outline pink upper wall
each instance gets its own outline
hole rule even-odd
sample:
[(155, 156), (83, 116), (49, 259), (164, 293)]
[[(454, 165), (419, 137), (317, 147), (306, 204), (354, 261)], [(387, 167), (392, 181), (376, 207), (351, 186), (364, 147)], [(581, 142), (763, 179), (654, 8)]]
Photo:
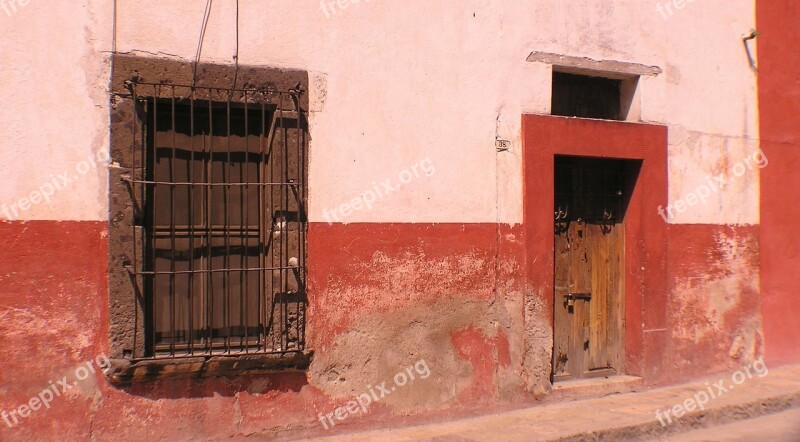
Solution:
[[(333, 209), (390, 178), (396, 183), (401, 173), (428, 158), (437, 167), (434, 175), (416, 178), (369, 209), (354, 211), (344, 222), (522, 222), (521, 113), (549, 114), (551, 67), (525, 61), (532, 50), (660, 66), (663, 74), (641, 79), (636, 98), (642, 121), (669, 125), (669, 202), (684, 198), (714, 174), (731, 174), (731, 167), (757, 149), (757, 115), (755, 79), (742, 49), (741, 35), (754, 27), (754, 0), (687, 2), (683, 8), (659, 9), (667, 1), (543, 0), (343, 1), (322, 3), (339, 7), (325, 10), (318, 1), (276, 0), (239, 0), (239, 62), (246, 65), (297, 67), (311, 71), (310, 220), (325, 221), (324, 211)], [(193, 0), (117, 2), (110, 0), (84, 0), (77, 2), (30, 2), (9, 16), (0, 11), (4, 35), (0, 51), (0, 97), (8, 111), (0, 121), (0, 170), (7, 179), (0, 183), (0, 204), (15, 204), (66, 170), (75, 176), (67, 189), (20, 212), (18, 219), (104, 220), (107, 212), (105, 164), (79, 175), (74, 169), (91, 154), (108, 149), (108, 80), (110, 50), (193, 61), (206, 3)], [(704, 203), (677, 215), (673, 223), (758, 224), (758, 170), (750, 169)], [(201, 60), (231, 64), (236, 48), (234, 1), (213, 1)], [(497, 153), (496, 138), (510, 140), (510, 149)]]

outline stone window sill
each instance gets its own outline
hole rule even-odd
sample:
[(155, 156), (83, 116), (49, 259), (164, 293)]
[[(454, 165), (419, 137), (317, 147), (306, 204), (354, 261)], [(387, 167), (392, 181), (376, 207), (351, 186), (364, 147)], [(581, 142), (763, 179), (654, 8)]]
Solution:
[(106, 377), (112, 384), (123, 385), (138, 382), (169, 379), (202, 378), (226, 376), (233, 376), (271, 372), (281, 372), (307, 369), (313, 357), (313, 351), (304, 351), (278, 354), (267, 354), (233, 355), (229, 356), (217, 355), (182, 358), (162, 358), (137, 360), (123, 359), (112, 359), (110, 368), (106, 371)]

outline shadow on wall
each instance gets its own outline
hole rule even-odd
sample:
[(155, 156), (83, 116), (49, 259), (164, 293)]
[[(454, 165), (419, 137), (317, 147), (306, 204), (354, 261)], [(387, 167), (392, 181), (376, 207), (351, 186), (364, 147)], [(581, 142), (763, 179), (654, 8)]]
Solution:
[(233, 397), (242, 392), (247, 392), (253, 395), (258, 394), (300, 392), (303, 387), (308, 385), (307, 377), (305, 372), (282, 372), (274, 373), (239, 375), (228, 377), (216, 377), (202, 378), (192, 377), (173, 379), (155, 380), (143, 382), (132, 383), (128, 385), (112, 387), (125, 393), (142, 397), (153, 400), (162, 399), (190, 399), (214, 397)]

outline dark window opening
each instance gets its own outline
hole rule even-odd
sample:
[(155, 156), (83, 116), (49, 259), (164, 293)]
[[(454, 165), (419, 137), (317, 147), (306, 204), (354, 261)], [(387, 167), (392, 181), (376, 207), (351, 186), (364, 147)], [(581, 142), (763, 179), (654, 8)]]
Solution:
[(642, 161), (564, 156), (556, 156), (555, 161), (555, 207), (557, 219), (563, 222), (581, 220), (587, 223), (606, 224), (615, 224), (623, 221), (641, 168)]
[(622, 80), (558, 72), (553, 72), (551, 112), (554, 115), (587, 118), (618, 120), (624, 119), (621, 110), (621, 96)]
[[(177, 94), (173, 85), (134, 84), (142, 140), (135, 155), (140, 158), (144, 176), (130, 180), (134, 195), (140, 195), (138, 222), (140, 238), (134, 242), (140, 261), (133, 264), (133, 273), (141, 278), (143, 298), (143, 344), (141, 357), (175, 357), (220, 354), (277, 353), (303, 351), (305, 344), (305, 265), (306, 191), (304, 121), (290, 94), (269, 93), (278, 99), (268, 99), (265, 91), (237, 91), (205, 88)], [(232, 95), (239, 95), (239, 102), (229, 101)]]

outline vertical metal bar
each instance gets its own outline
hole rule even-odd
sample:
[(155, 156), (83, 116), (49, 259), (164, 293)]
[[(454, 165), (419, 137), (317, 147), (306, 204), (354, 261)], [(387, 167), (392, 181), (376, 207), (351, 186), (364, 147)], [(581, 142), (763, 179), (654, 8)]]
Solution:
[(285, 327), (288, 322), (288, 301), (285, 295), (287, 291), (288, 283), (288, 279), (285, 268), (288, 263), (285, 255), (288, 253), (288, 231), (287, 227), (288, 219), (288, 197), (287, 193), (288, 187), (288, 157), (289, 151), (288, 130), (285, 125), (283, 105), (281, 111), (282, 145), (280, 171), (281, 169), (280, 199), (280, 203), (283, 214), (283, 220), (281, 226), (279, 261), (280, 291), (282, 295), (281, 300), (281, 350), (286, 350), (288, 342), (288, 338)]
[[(267, 140), (266, 145), (268, 150), (267, 152), (268, 164), (270, 171), (268, 185), (264, 190), (269, 192), (269, 201), (270, 221), (269, 237), (266, 244), (269, 250), (269, 267), (274, 267), (275, 259), (275, 249), (273, 229), (275, 225), (276, 215), (274, 200), (274, 192), (276, 188), (274, 185), (274, 176), (273, 165), (275, 156), (273, 149), (275, 137), (278, 131), (277, 128), (278, 121), (277, 114), (277, 105), (270, 116), (270, 128), (267, 134)], [(270, 350), (276, 350), (274, 329), (276, 321), (274, 316), (276, 297), (275, 298), (274, 270), (270, 269), (270, 286), (269, 291), (270, 297), (269, 308), (269, 317), (265, 319), (265, 324), (268, 324), (267, 332), (270, 336), (271, 345)], [(281, 99), (279, 95), (278, 101)]]
[(176, 281), (175, 270), (175, 253), (176, 249), (175, 226), (175, 184), (176, 180), (175, 175), (175, 151), (177, 142), (175, 120), (175, 103), (174, 84), (171, 87), (171, 118), (173, 138), (171, 154), (170, 169), (170, 218), (170, 237), (171, 243), (170, 266), (170, 308), (171, 312), (170, 317), (170, 332), (172, 337), (170, 345), (170, 352), (171, 356), (175, 357), (175, 342), (177, 338), (175, 325), (176, 317), (176, 294), (175, 285)]
[[(275, 240), (276, 234), (275, 230), (278, 225), (275, 202), (275, 186), (269, 186), (270, 200), (270, 212), (271, 216), (270, 237), (269, 241), (270, 247), (270, 267), (275, 267)], [(275, 287), (275, 272), (272, 268), (270, 271), (270, 294), (271, 298), (270, 313), (270, 322), (272, 326), (270, 333), (272, 345), (272, 350), (276, 350), (275, 337), (275, 329), (276, 325), (275, 316), (276, 292)], [(275, 160), (274, 147), (274, 135), (268, 145), (268, 152), (270, 175), (270, 183), (275, 183), (275, 179), (274, 164)], [(278, 107), (277, 111), (279, 112), (282, 105), (282, 96), (278, 95)], [(277, 125), (278, 125), (277, 115), (273, 115), (275, 122), (274, 134), (278, 131)]]
[[(131, 220), (133, 244), (133, 251), (132, 255), (133, 267), (133, 276), (132, 274), (133, 288), (134, 323), (132, 356), (135, 360), (137, 356), (136, 351), (137, 349), (139, 329), (139, 307), (137, 303), (138, 277), (138, 261), (137, 256), (140, 252), (137, 248), (137, 241), (136, 226), (137, 222), (136, 215), (137, 184), (136, 165), (136, 151), (137, 115), (137, 101), (136, 84), (132, 82), (131, 89), (133, 112), (132, 125), (131, 162), (131, 188), (133, 204), (131, 204)], [(144, 157), (140, 163), (140, 165), (144, 171)]]
[[(249, 115), (247, 90), (244, 90), (244, 129), (245, 151), (243, 164), (245, 177), (244, 181), (246, 184), (242, 186), (240, 196), (243, 201), (243, 216), (240, 212), (240, 223), (243, 230), (243, 239), (244, 245), (241, 259), (243, 269), (249, 268), (249, 253), (250, 235), (249, 212), (248, 208), (249, 204), (249, 162), (250, 158), (249, 153)], [(249, 353), (249, 332), (248, 328), (249, 324), (248, 306), (249, 296), (249, 279), (250, 275), (249, 271), (240, 271), (240, 291), (243, 287), (242, 295), (240, 297), (240, 313), (241, 321), (244, 326), (244, 343), (245, 353)], [(241, 276), (245, 280), (242, 286)]]
[[(300, 338), (301, 348), (304, 349), (305, 345), (307, 309), (307, 289), (306, 285), (307, 277), (307, 249), (308, 207), (307, 193), (308, 175), (308, 169), (305, 168), (308, 163), (308, 127), (303, 126), (299, 134), (302, 138), (301, 145), (301, 156), (299, 165), (301, 173), (300, 185), (301, 189), (300, 195), (303, 206), (303, 215), (301, 229), (301, 257), (299, 257), (300, 267), (299, 272), (301, 276), (303, 285), (303, 292), (300, 298), (303, 305), (303, 314), (302, 318), (299, 322), (301, 330), (299, 338)], [(307, 124), (306, 117), (304, 114), (303, 124)]]
[(231, 316), (231, 285), (232, 275), (230, 261), (230, 235), (231, 237), (230, 224), (231, 199), (230, 192), (230, 169), (232, 168), (231, 157), (231, 111), (230, 113), (231, 99), (230, 93), (226, 104), (227, 148), (227, 159), (223, 169), (223, 182), (228, 184), (223, 186), (225, 194), (224, 199), (224, 238), (226, 251), (224, 264), (225, 268), (225, 277), (224, 281), (225, 289), (225, 318), (226, 336), (225, 345), (227, 354), (230, 354), (230, 344), (232, 331)]
[(188, 193), (189, 217), (188, 221), (189, 233), (189, 271), (189, 316), (188, 320), (189, 330), (189, 341), (188, 346), (190, 355), (194, 354), (194, 272), (194, 266), (195, 262), (194, 253), (194, 193), (195, 187), (194, 167), (195, 139), (194, 116), (194, 89), (190, 89), (190, 107), (189, 111), (190, 123), (190, 131), (189, 136), (190, 140), (189, 169), (189, 185)]
[[(153, 113), (153, 123), (152, 140), (150, 140), (152, 147), (152, 169), (151, 174), (153, 183), (151, 186), (152, 194), (152, 198), (150, 202), (151, 212), (151, 218), (149, 228), (150, 237), (148, 241), (151, 245), (151, 257), (150, 266), (155, 273), (156, 267), (156, 256), (155, 251), (156, 247), (155, 232), (157, 221), (156, 213), (157, 199), (156, 171), (157, 167), (157, 153), (156, 136), (158, 131), (157, 126), (157, 109), (158, 93), (155, 85), (153, 85), (153, 97), (152, 101)], [(158, 275), (154, 273), (151, 277), (151, 293), (152, 311), (153, 355), (156, 356), (155, 348), (157, 343), (156, 338), (156, 330), (158, 326), (156, 322), (157, 316), (157, 296), (156, 291)]]
[(265, 120), (266, 116), (265, 111), (265, 97), (262, 96), (261, 105), (261, 129), (259, 135), (259, 153), (257, 167), (257, 182), (258, 210), (257, 214), (258, 228), (258, 259), (259, 263), (258, 278), (258, 298), (257, 302), (258, 306), (258, 349), (264, 351), (266, 348), (264, 312), (265, 307), (262, 306), (262, 301), (265, 291), (266, 280), (264, 271), (265, 263), (265, 226), (263, 225), (264, 203), (264, 172), (263, 168), (264, 162), (264, 140)]
[(304, 165), (302, 143), (302, 138), (304, 135), (302, 124), (300, 100), (301, 94), (299, 89), (296, 100), (297, 126), (296, 132), (297, 140), (297, 178), (296, 191), (298, 216), (297, 223), (297, 268), (294, 272), (297, 282), (297, 287), (298, 293), (296, 307), (298, 318), (296, 322), (298, 343), (299, 347), (304, 340), (301, 331), (301, 327), (304, 322), (304, 310), (301, 318), (302, 303), (305, 298), (303, 291), (303, 287), (305, 262), (305, 217), (304, 180)]
[[(272, 351), (276, 349), (274, 332), (275, 326), (274, 313), (275, 309), (274, 282), (274, 244), (275, 209), (274, 200), (274, 175), (273, 166), (274, 160), (273, 145), (277, 129), (277, 105), (270, 115), (270, 124), (269, 129), (266, 133), (266, 155), (263, 159), (262, 170), (262, 181), (267, 184), (262, 187), (264, 193), (269, 192), (269, 203), (267, 207), (270, 214), (269, 218), (265, 216), (263, 226), (265, 239), (263, 252), (265, 265), (262, 267), (264, 274), (264, 324), (265, 330), (264, 347), (267, 351), (267, 337), (270, 343), (268, 350)], [(270, 283), (269, 290), (266, 289), (266, 272), (269, 272)], [(266, 167), (269, 167), (269, 177), (267, 177)], [(268, 292), (270, 297), (268, 303), (266, 297)], [(270, 311), (265, 311), (268, 304)], [(266, 195), (263, 200), (266, 204)], [(270, 263), (266, 266), (268, 258)], [(266, 112), (263, 117), (266, 118)]]
[(212, 240), (213, 237), (212, 232), (213, 223), (212, 216), (212, 205), (213, 195), (212, 191), (213, 175), (213, 114), (212, 89), (208, 88), (209, 135), (209, 142), (206, 166), (207, 181), (206, 192), (207, 197), (206, 202), (206, 223), (207, 261), (208, 265), (207, 280), (206, 306), (207, 310), (206, 318), (207, 326), (207, 349), (209, 354), (212, 353), (214, 333), (213, 332), (213, 283)]

